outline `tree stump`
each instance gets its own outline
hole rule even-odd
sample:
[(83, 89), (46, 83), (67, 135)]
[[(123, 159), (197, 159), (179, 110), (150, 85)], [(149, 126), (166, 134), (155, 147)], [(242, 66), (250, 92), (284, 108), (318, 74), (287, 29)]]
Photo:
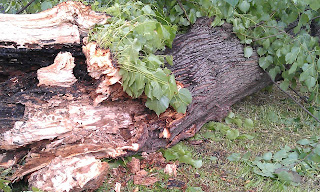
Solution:
[[(0, 33), (0, 75), (3, 79), (0, 85), (0, 148), (2, 152), (0, 158), (2, 167), (16, 166), (15, 172), (11, 180), (16, 181), (29, 174), (30, 185), (49, 191), (77, 191), (97, 188), (103, 180), (108, 168), (107, 164), (98, 160), (104, 158), (116, 158), (140, 152), (151, 152), (163, 147), (169, 147), (188, 137), (192, 137), (209, 120), (219, 121), (225, 117), (234, 103), (270, 84), (269, 76), (258, 66), (258, 58), (256, 54), (247, 59), (243, 57), (243, 46), (232, 33), (232, 27), (226, 23), (221, 27), (211, 28), (209, 19), (205, 18), (199, 19), (187, 33), (177, 36), (171, 49), (166, 50), (166, 54), (173, 54), (174, 64), (171, 68), (178, 81), (191, 91), (193, 99), (185, 114), (176, 113), (173, 109), (169, 109), (159, 116), (145, 107), (145, 98), (132, 99), (122, 91), (119, 74), (109, 50), (102, 50), (92, 43), (83, 44), (82, 38), (86, 36), (88, 29), (96, 23), (105, 23), (109, 16), (93, 12), (87, 7), (77, 2), (66, 2), (42, 13), (31, 15), (11, 15), (0, 18), (0, 27), (9, 23), (16, 23), (20, 33), (6, 38)], [(62, 46), (62, 50), (73, 53), (60, 53), (53, 62), (52, 56), (60, 52)], [(24, 156), (25, 165), (17, 165)], [(49, 33), (52, 27), (59, 30), (53, 33)], [(78, 50), (83, 45), (83, 53)], [(32, 58), (25, 60), (30, 54)], [(62, 184), (64, 188), (56, 188)]]

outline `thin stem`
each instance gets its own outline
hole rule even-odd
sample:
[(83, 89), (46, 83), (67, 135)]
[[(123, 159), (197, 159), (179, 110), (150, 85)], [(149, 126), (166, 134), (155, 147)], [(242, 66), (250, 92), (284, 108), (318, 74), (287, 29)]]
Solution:
[(18, 11), (17, 14), (20, 14), (21, 13), (31, 5), (35, 0), (31, 0), (29, 3)]

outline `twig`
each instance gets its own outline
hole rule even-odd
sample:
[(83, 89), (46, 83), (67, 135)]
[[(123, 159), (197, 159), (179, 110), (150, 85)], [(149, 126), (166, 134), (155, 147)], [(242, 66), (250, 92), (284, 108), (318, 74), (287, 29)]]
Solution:
[(300, 99), (304, 101), (305, 103), (309, 103), (309, 102), (306, 98), (306, 97), (301, 95), (295, 90), (290, 86), (289, 85), (290, 90), (292, 90), (296, 95), (300, 97)]
[(186, 11), (183, 6), (180, 0), (177, 0), (178, 3), (180, 7), (184, 12), (185, 15), (187, 19), (190, 23), (191, 25), (191, 22), (186, 12)]
[(29, 3), (18, 11), (17, 14), (20, 14), (21, 13), (31, 5), (35, 0), (31, 0)]
[(288, 93), (284, 90), (273, 80), (269, 74), (270, 73), (267, 73), (269, 76), (271, 80), (274, 84), (275, 85), (283, 92), (288, 96), (297, 104), (308, 114), (312, 117), (318, 122), (320, 123), (320, 120), (316, 117), (309, 111), (300, 103), (293, 98), (293, 96)]

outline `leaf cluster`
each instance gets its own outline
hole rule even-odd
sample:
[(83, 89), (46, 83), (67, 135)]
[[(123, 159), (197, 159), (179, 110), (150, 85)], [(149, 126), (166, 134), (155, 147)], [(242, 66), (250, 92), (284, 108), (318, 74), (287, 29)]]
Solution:
[[(287, 90), (290, 85), (294, 89), (299, 83), (301, 92), (309, 95), (309, 101), (320, 105), (319, 84), (320, 61), (319, 59), (320, 53), (319, 38), (312, 36), (311, 25), (320, 25), (320, 6), (318, 1), (309, 0), (230, 0), (211, 1), (211, 6), (216, 7), (207, 13), (215, 18), (211, 26), (218, 26), (226, 22), (233, 24), (233, 31), (245, 46), (244, 51), (244, 57), (250, 57), (253, 53), (253, 49), (256, 49), (259, 56), (259, 65), (270, 74), (272, 79), (276, 79), (282, 78), (281, 88)], [(314, 107), (310, 109), (315, 115), (319, 115), (318, 108)]]
[[(9, 0), (11, 1), (4, 0), (0, 0), (0, 13), (16, 14), (16, 13), (27, 5), (32, 0)], [(36, 13), (49, 9), (58, 4), (68, 0), (35, 0), (32, 4), (25, 9), (22, 13)]]
[[(238, 127), (252, 128), (254, 125), (253, 121), (250, 119), (245, 119), (244, 122), (241, 120), (241, 118), (236, 117), (234, 113), (232, 112), (230, 112), (228, 116), (225, 119), (225, 123), (227, 124), (216, 122), (212, 122), (214, 121), (209, 122), (203, 126), (210, 130), (215, 131), (215, 133), (219, 132), (220, 133), (228, 139), (232, 140), (241, 139), (249, 139), (249, 140), (253, 139), (253, 136), (246, 134), (240, 134), (239, 130), (237, 129), (232, 128), (225, 124), (235, 125)], [(204, 134), (204, 137), (211, 138), (213, 135), (214, 134), (210, 132), (209, 134), (208, 132)]]
[(112, 4), (107, 7), (102, 7), (98, 10), (102, 10), (113, 16), (108, 23), (102, 26), (97, 26), (94, 31), (90, 34), (90, 41), (96, 41), (100, 47), (111, 49), (120, 66), (120, 74), (122, 77), (122, 86), (124, 91), (132, 97), (137, 98), (144, 92), (147, 97), (146, 106), (150, 109), (155, 111), (158, 115), (166, 110), (170, 104), (178, 113), (185, 113), (187, 105), (191, 103), (191, 94), (186, 88), (178, 88), (173, 74), (165, 65), (165, 63), (173, 65), (173, 56), (154, 54), (158, 51), (163, 51), (166, 47), (171, 47), (172, 43), (177, 31), (177, 27), (167, 22), (159, 10), (151, 4), (145, 4), (140, 1), (133, 1), (121, 2)]
[(178, 144), (172, 147), (165, 150), (162, 150), (163, 156), (169, 161), (174, 160), (178, 160), (179, 162), (189, 164), (196, 168), (200, 168), (202, 165), (202, 161), (201, 159), (197, 160), (193, 159), (193, 156), (190, 150), (187, 146), (182, 143), (178, 143)]
[(273, 153), (269, 152), (264, 153), (261, 157), (257, 157), (252, 162), (249, 159), (252, 153), (248, 152), (242, 157), (240, 153), (231, 154), (228, 158), (231, 161), (242, 161), (246, 163), (251, 166), (256, 174), (278, 180), (287, 184), (297, 185), (301, 182), (302, 176), (309, 175), (319, 174), (320, 170), (320, 146), (319, 141), (320, 137), (313, 137), (309, 139), (303, 139), (297, 142), (298, 145), (295, 148), (291, 148), (287, 146), (284, 147), (278, 151)]

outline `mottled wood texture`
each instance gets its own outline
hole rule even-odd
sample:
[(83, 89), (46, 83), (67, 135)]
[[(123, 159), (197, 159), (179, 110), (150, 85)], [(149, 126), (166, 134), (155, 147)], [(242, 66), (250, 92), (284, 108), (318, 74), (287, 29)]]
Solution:
[[(41, 173), (45, 170), (54, 170), (50, 176), (57, 171), (51, 166), (64, 163), (69, 164), (69, 159), (81, 157), (93, 156), (97, 159), (104, 158), (115, 158), (145, 151), (154, 151), (162, 147), (169, 147), (181, 140), (192, 136), (209, 120), (219, 121), (225, 117), (233, 104), (248, 95), (255, 92), (271, 83), (269, 77), (260, 68), (257, 63), (258, 58), (256, 54), (247, 60), (243, 55), (243, 46), (232, 33), (231, 26), (226, 24), (222, 27), (210, 28), (210, 19), (202, 18), (197, 21), (188, 33), (177, 36), (173, 44), (173, 48), (165, 53), (173, 55), (175, 65), (171, 67), (176, 77), (193, 94), (193, 100), (187, 110), (187, 114), (178, 114), (170, 108), (159, 117), (144, 106), (145, 98), (132, 99), (123, 93), (116, 74), (109, 70), (103, 75), (96, 73), (95, 69), (102, 72), (107, 70), (97, 67), (92, 63), (88, 64), (90, 75), (86, 70), (85, 57), (80, 53), (81, 57), (75, 59), (75, 66), (72, 71), (68, 66), (67, 73), (69, 78), (75, 76), (76, 81), (72, 80), (67, 86), (51, 85), (39, 85), (37, 70), (46, 75), (54, 74), (58, 72), (49, 73), (48, 69), (57, 69), (57, 64), (38, 70), (39, 68), (53, 64), (53, 59), (45, 64), (37, 63), (30, 65), (31, 61), (7, 62), (0, 59), (0, 73), (3, 77), (0, 87), (0, 148), (3, 152), (0, 156), (0, 165), (4, 167), (16, 164), (21, 157), (25, 156), (25, 164), (17, 169), (11, 180), (18, 180), (26, 175), (31, 174), (30, 182), (39, 184), (43, 189), (55, 185), (48, 180), (46, 186), (42, 186)], [(24, 56), (34, 52), (32, 47), (26, 47), (25, 54), (15, 46), (15, 57)], [(2, 47), (0, 58), (9, 57), (6, 51), (13, 48)], [(92, 53), (97, 53), (109, 60), (108, 52), (94, 50)], [(36, 49), (40, 53), (47, 53), (49, 47), (43, 46)], [(72, 47), (79, 47), (82, 41), (71, 41)], [(41, 18), (48, 22), (57, 20), (52, 15), (48, 18)], [(57, 46), (50, 46), (49, 50), (54, 54)], [(69, 46), (69, 41), (60, 44)], [(103, 99), (95, 100), (103, 94)], [(10, 72), (5, 71), (6, 67), (10, 68)], [(100, 184), (100, 179), (95, 182)], [(73, 185), (78, 187), (79, 183)], [(106, 91), (96, 91), (102, 89)]]

